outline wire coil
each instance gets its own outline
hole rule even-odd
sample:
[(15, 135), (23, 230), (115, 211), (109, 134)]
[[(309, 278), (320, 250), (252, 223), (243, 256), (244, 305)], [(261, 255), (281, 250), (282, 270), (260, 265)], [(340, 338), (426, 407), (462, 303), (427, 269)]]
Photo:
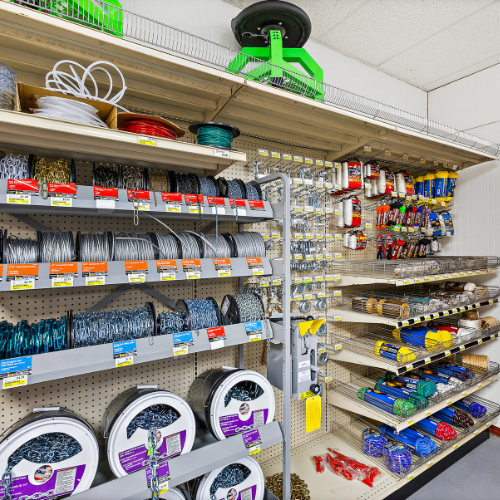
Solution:
[(114, 237), (114, 245), (113, 261), (155, 260), (155, 245), (150, 234), (124, 233), (120, 233)]
[(56, 232), (39, 232), (38, 237), (40, 253), (40, 262), (52, 262), (56, 263), (63, 262), (69, 262), (75, 260), (75, 255), (73, 235), (71, 231), (63, 232), (60, 231)]
[(90, 233), (79, 233), (77, 235), (77, 252), (79, 256), (79, 261), (86, 262), (91, 262), (108, 261), (112, 260), (114, 253), (113, 243), (114, 239), (111, 232), (106, 232), (101, 234), (92, 232)]
[(157, 318), (159, 333), (161, 335), (171, 334), (184, 331), (185, 329), (185, 323), (180, 312), (163, 312), (158, 314), (158, 318)]
[(38, 262), (38, 241), (30, 238), (23, 239), (13, 235), (4, 237), (3, 245), (4, 247), (4, 252), (3, 261), (8, 264), (34, 263)]

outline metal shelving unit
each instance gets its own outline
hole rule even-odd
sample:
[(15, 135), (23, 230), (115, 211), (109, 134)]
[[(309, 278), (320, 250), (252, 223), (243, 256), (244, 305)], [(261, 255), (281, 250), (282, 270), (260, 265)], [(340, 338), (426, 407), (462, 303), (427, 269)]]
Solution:
[[(369, 325), (356, 337), (349, 337), (345, 335), (337, 334), (332, 334), (332, 344), (326, 346), (328, 351), (334, 360), (375, 367), (393, 372), (397, 374), (401, 374), (440, 360), (478, 345), (495, 340), (499, 337), (500, 326), (490, 327), (478, 330), (471, 329), (471, 333), (465, 337), (454, 338), (450, 346), (429, 339), (427, 348), (406, 342), (398, 341), (392, 334), (392, 329), (386, 326)], [(399, 361), (375, 354), (376, 346), (380, 340), (396, 346), (405, 347), (412, 351), (414, 356), (404, 355), (400, 357)], [(454, 326), (458, 321), (447, 320)], [(339, 344), (343, 347), (339, 350), (334, 347)]]
[(470, 365), (466, 365), (476, 373), (475, 379), (469, 379), (459, 391), (450, 391), (445, 394), (428, 399), (428, 406), (420, 405), (415, 413), (411, 415), (397, 415), (389, 413), (358, 398), (358, 390), (364, 387), (374, 388), (377, 378), (384, 378), (385, 371), (371, 370), (367, 378), (352, 373), (350, 382), (346, 383), (335, 380), (331, 381), (331, 387), (328, 391), (328, 403), (357, 414), (363, 415), (368, 418), (386, 423), (398, 431), (402, 430), (461, 399), (498, 380), (498, 374), (500, 370), (500, 365), (490, 361), (488, 370), (480, 370)]

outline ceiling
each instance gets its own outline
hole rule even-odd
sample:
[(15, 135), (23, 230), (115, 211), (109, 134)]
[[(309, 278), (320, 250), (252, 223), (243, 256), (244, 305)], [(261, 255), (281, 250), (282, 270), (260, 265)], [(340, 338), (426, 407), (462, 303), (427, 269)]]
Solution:
[[(311, 19), (313, 28), (311, 39), (329, 47), (349, 57), (354, 58), (377, 69), (427, 91), (431, 90), (496, 64), (500, 63), (500, 32), (497, 27), (500, 16), (500, 0), (482, 0), (290, 0), (306, 11)], [(260, 0), (224, 0), (233, 5), (243, 8)]]

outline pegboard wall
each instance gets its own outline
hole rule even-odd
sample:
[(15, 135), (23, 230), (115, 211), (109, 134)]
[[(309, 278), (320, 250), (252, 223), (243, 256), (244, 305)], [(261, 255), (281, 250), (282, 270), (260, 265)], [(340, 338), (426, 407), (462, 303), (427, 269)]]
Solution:
[[(0, 393), (2, 405), (2, 431), (32, 411), (34, 407), (63, 406), (83, 416), (96, 430), (102, 442), (102, 423), (107, 407), (118, 394), (136, 385), (155, 384), (184, 398), (195, 377), (208, 369), (223, 366), (237, 366), (237, 347), (228, 347), (220, 350), (205, 352), (117, 369), (42, 383)], [(3, 294), (0, 319), (15, 322), (23, 319), (33, 322), (45, 318), (62, 316), (71, 308), (74, 312), (85, 311), (118, 288), (114, 286), (67, 289), (63, 291), (38, 290)], [(247, 153), (247, 162), (235, 164), (219, 175), (229, 179), (239, 178), (247, 182), (254, 178), (254, 162), (263, 162), (259, 167), (260, 173), (291, 170), (291, 177), (298, 177), (298, 170), (305, 166), (271, 158), (271, 151), (325, 160), (325, 152), (241, 137), (232, 144), (234, 148)], [(33, 215), (33, 219), (51, 230), (97, 232), (111, 229), (115, 232), (166, 232), (165, 228), (152, 219), (142, 216), (137, 227), (131, 218), (82, 217), (64, 216)], [(344, 248), (342, 240), (334, 237), (348, 230), (337, 228), (335, 214), (312, 215), (310, 231), (322, 238), (316, 238), (318, 253), (338, 255), (345, 259), (367, 259), (376, 257), (376, 244), (371, 240), (364, 251), (355, 251)], [(219, 304), (224, 295), (238, 293), (238, 279), (214, 279), (201, 281), (150, 284), (152, 288), (172, 299), (213, 296)], [(349, 418), (346, 412), (326, 404), (326, 387), (322, 405), (322, 427), (317, 431), (306, 433), (306, 402), (292, 400), (292, 449), (318, 438), (330, 431), (332, 418), (340, 424), (349, 425)], [(105, 307), (109, 309), (131, 308), (152, 300), (158, 313), (167, 310), (166, 306), (143, 292), (133, 287)], [(266, 375), (266, 367), (263, 361), (265, 341), (245, 345), (245, 367)], [(35, 236), (34, 230), (13, 216), (0, 214), (0, 228), (22, 238)], [(332, 358), (324, 368), (326, 373), (341, 381), (349, 381), (351, 372), (364, 373), (364, 367), (339, 363)], [(361, 325), (345, 323), (329, 323), (327, 336), (319, 340), (330, 344), (332, 332), (355, 336)], [(245, 225), (245, 229), (267, 234), (283, 231), (278, 220)], [(199, 230), (208, 223), (195, 221), (163, 220), (172, 230), (179, 232), (185, 229)], [(92, 164), (87, 162), (77, 163), (77, 184), (92, 185)], [(300, 186), (292, 189), (292, 202), (302, 206), (308, 204), (308, 189)], [(375, 225), (375, 210), (365, 208), (374, 204), (358, 194), (363, 205), (362, 220)], [(259, 462), (277, 458), (281, 453), (281, 444), (259, 453)], [(275, 242), (266, 255), (271, 258), (279, 258), (283, 252), (280, 238), (269, 239)], [(307, 272), (292, 272), (292, 278), (302, 276), (320, 276), (333, 273), (328, 265), (326, 269)], [(280, 195), (280, 183), (270, 185), (269, 200), (276, 203)], [(282, 392), (275, 389), (276, 403), (276, 420), (282, 417)], [(219, 223), (219, 232), (238, 232), (237, 223)], [(330, 199), (325, 188), (322, 192), (321, 204), (335, 203), (339, 197)], [(265, 306), (279, 302), (268, 293), (264, 293)], [(323, 282), (322, 289), (330, 297), (337, 286), (327, 286)], [(325, 311), (318, 311), (311, 307), (311, 316), (325, 318)], [(262, 157), (258, 152), (259, 148), (269, 150), (270, 158)], [(260, 280), (252, 278), (246, 281), (258, 287)], [(190, 142), (194, 139), (188, 133), (182, 140)], [(298, 312), (298, 304), (292, 301), (292, 311)], [(313, 166), (318, 171), (329, 169)], [(326, 239), (327, 234), (333, 234), (332, 239)]]

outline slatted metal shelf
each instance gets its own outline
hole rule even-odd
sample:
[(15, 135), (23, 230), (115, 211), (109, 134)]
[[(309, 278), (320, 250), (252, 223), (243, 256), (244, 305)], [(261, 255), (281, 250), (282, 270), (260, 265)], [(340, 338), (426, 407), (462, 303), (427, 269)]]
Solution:
[(413, 415), (397, 415), (387, 412), (360, 399), (357, 394), (358, 390), (364, 387), (374, 388), (377, 378), (384, 378), (384, 371), (372, 370), (367, 378), (351, 373), (351, 379), (349, 383), (340, 382), (334, 379), (330, 384), (327, 395), (329, 404), (378, 421), (384, 422), (393, 427), (398, 431), (402, 430), (461, 399), (467, 395), (472, 394), (478, 390), (498, 380), (498, 375), (500, 367), (497, 363), (489, 362), (488, 370), (480, 370), (469, 365), (466, 367), (475, 371), (476, 377), (464, 383), (463, 388), (455, 392), (450, 391), (443, 395), (428, 399), (428, 407), (420, 406)]

